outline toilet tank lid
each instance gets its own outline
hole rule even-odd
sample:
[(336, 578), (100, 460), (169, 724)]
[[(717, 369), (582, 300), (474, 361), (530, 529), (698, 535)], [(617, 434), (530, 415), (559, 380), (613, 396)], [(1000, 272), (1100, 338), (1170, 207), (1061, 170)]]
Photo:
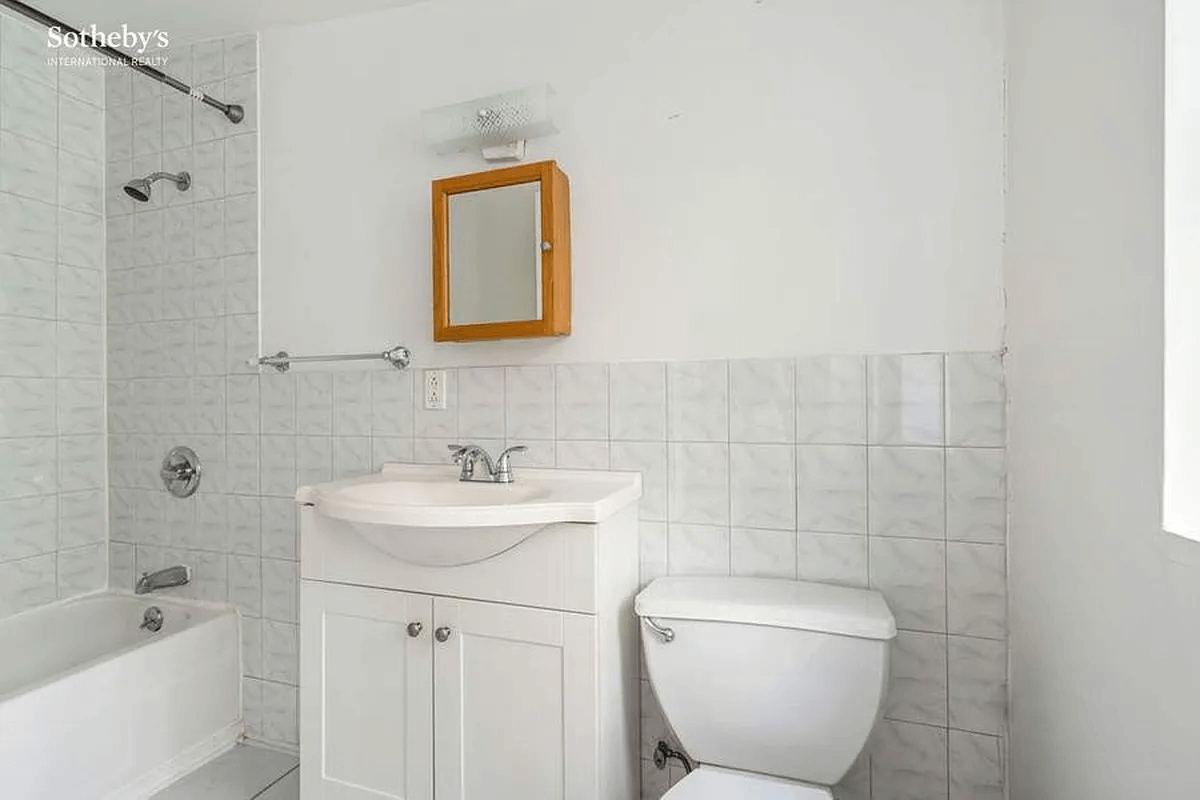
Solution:
[(895, 620), (883, 596), (876, 591), (809, 582), (760, 578), (720, 577), (663, 577), (655, 580), (635, 597), (635, 610), (639, 617), (713, 621), (786, 628), (862, 638), (886, 640), (896, 636)]

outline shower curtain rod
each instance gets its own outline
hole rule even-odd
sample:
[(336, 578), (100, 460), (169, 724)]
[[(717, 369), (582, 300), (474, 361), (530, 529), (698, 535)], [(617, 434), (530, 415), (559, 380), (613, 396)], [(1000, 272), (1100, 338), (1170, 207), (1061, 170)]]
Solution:
[[(244, 117), (244, 109), (241, 105), (223, 103), (161, 71), (137, 60), (114, 48), (93, 41), (87, 46), (152, 79), (168, 86), (222, 112), (233, 123), (240, 123)], [(80, 31), (41, 11), (18, 0), (0, 0), (0, 5), (8, 8), (48, 28), (57, 28), (63, 33), (73, 33), (80, 36)]]

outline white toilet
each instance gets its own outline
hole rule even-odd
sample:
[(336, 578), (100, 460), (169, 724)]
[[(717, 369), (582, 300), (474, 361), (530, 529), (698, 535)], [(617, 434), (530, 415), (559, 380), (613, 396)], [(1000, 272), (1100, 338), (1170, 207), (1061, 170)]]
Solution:
[(882, 595), (874, 591), (787, 580), (721, 577), (667, 577), (653, 581), (635, 600), (650, 680), (666, 717), (686, 751), (698, 766), (664, 796), (664, 800), (826, 800), (861, 752), (880, 713), (887, 686), (890, 641), (896, 634), (895, 620)]

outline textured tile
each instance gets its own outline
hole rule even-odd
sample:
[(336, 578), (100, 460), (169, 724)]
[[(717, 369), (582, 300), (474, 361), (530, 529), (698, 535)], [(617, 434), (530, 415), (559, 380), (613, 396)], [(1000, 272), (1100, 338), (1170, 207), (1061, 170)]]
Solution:
[(947, 730), (941, 728), (884, 720), (875, 729), (871, 741), (872, 800), (948, 800)]
[(796, 579), (796, 536), (792, 531), (739, 528), (731, 530), (730, 548), (731, 574), (738, 576)]
[(520, 442), (524, 440), (553, 439), (555, 435), (555, 398), (554, 369), (548, 366), (529, 366), (525, 367), (509, 367), (505, 369), (505, 412), (506, 438)]
[(457, 370), (458, 392), (458, 438), (465, 442), (481, 438), (503, 438), (505, 429), (505, 370), (501, 368), (465, 368)]
[(729, 440), (728, 377), (728, 364), (723, 361), (670, 362), (667, 367), (668, 379), (668, 438), (672, 441), (703, 442), (724, 442)]
[(947, 608), (948, 629), (951, 633), (1003, 640), (1007, 632), (1006, 609), (1007, 604), (1005, 550), (1004, 546), (950, 542), (947, 546)]
[(1004, 774), (999, 737), (987, 736), (955, 730), (950, 730), (949, 737), (950, 800), (1004, 800), (1003, 779)]
[(797, 579), (822, 582), (857, 587), (866, 587), (869, 582), (868, 553), (868, 538), (864, 535), (853, 535), (805, 532), (801, 530), (796, 537), (797, 561)]
[(557, 438), (561, 440), (606, 440), (609, 434), (608, 415), (608, 367), (604, 364), (568, 364), (555, 366), (556, 410)]
[(733, 444), (729, 446), (730, 522), (737, 527), (795, 530), (796, 525), (796, 502), (795, 451), (791, 445)]
[(730, 575), (730, 533), (729, 528), (700, 525), (681, 525), (671, 524), (668, 529), (668, 566), (670, 575)]
[(946, 451), (946, 531), (947, 539), (976, 542), (1002, 544), (1006, 541), (1007, 519), (1007, 485), (1003, 449), (963, 449), (951, 448)]
[(860, 446), (836, 445), (801, 445), (796, 448), (797, 506), (797, 525), (800, 530), (819, 532), (846, 533), (867, 533), (867, 448)]
[(619, 441), (660, 441), (666, 439), (666, 366), (659, 362), (612, 364), (609, 371), (609, 406), (610, 438)]
[(659, 442), (614, 442), (610, 445), (610, 463), (613, 470), (634, 471), (642, 473), (643, 493), (639, 507), (639, 514), (643, 520), (666, 521), (668, 514), (668, 457), (666, 444)]
[(795, 386), (794, 363), (787, 359), (744, 359), (731, 361), (729, 365), (729, 438), (731, 442), (789, 443), (795, 439)]
[(884, 595), (900, 628), (940, 633), (946, 631), (946, 544), (941, 542), (871, 537), (869, 542), (870, 584)]
[(944, 441), (943, 356), (939, 354), (872, 356), (868, 361), (869, 417), (868, 423), (869, 441), (873, 444), (903, 445), (908, 444), (941, 445)]
[(1006, 691), (1006, 648), (1004, 642), (955, 636), (950, 636), (948, 650), (949, 682), (949, 722), (951, 727), (974, 732), (999, 735), (1004, 732), (1007, 702)]
[(412, 373), (389, 369), (372, 373), (372, 434), (378, 436), (411, 436), (413, 432), (413, 382)]
[(796, 442), (819, 444), (863, 444), (867, 442), (866, 409), (866, 376), (864, 359), (859, 356), (827, 356), (798, 359), (795, 364), (796, 386)]
[(945, 492), (944, 488), (945, 458), (943, 449), (906, 447), (873, 447), (869, 449), (870, 529), (871, 535), (937, 539), (945, 539)]
[(945, 635), (900, 631), (891, 644), (890, 684), (884, 714), (890, 719), (934, 725), (945, 726), (947, 719), (947, 644)]
[(729, 521), (729, 460), (728, 445), (715, 443), (674, 443), (669, 446), (669, 475), (670, 487), (668, 503), (670, 521), (708, 525), (727, 525)]
[(947, 443), (956, 446), (1002, 447), (1005, 441), (1005, 395), (1002, 363), (999, 355), (992, 353), (953, 353), (946, 356), (946, 409)]

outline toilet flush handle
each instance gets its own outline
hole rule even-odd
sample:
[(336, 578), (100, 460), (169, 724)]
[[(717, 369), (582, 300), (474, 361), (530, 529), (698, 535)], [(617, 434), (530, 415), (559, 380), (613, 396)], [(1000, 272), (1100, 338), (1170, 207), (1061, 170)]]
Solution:
[(644, 617), (643, 621), (652, 631), (660, 636), (665, 643), (669, 643), (673, 641), (675, 637), (675, 633), (673, 629), (657, 624), (654, 620), (649, 617)]

